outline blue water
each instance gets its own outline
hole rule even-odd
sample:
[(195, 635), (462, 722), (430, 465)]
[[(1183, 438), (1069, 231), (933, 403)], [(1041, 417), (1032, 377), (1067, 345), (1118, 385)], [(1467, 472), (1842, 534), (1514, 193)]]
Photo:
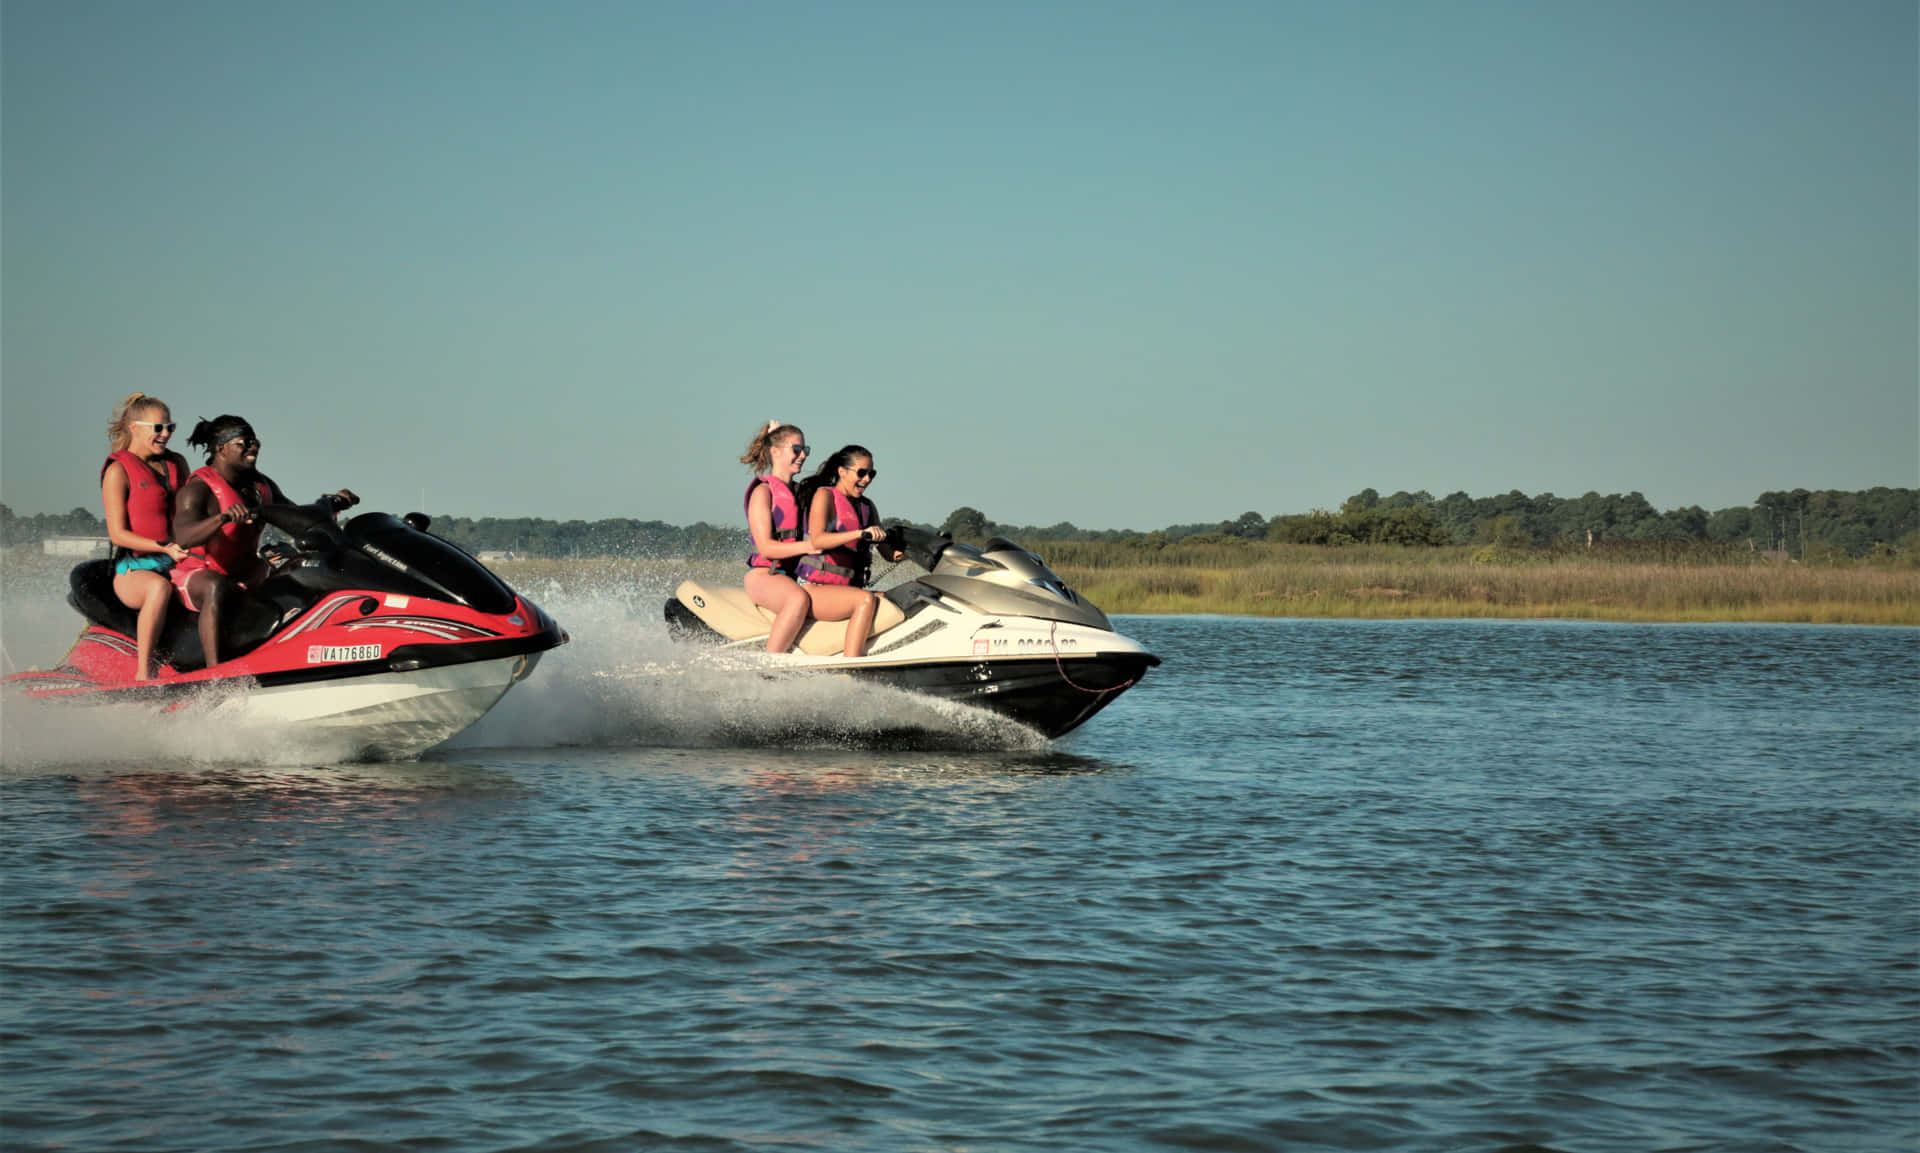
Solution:
[[(1130, 618), (1121, 623), (1168, 662), (1081, 732), (1051, 746), (995, 722), (841, 688), (721, 687), (659, 645), (571, 645), (460, 745), (409, 765), (317, 765), (282, 746), (200, 752), (180, 733), (56, 738), (13, 707), (0, 792), (0, 1145), (17, 1150), (1555, 1150), (1900, 1151), (1920, 1143), (1920, 633), (1870, 629)], [(917, 716), (931, 734), (904, 752), (889, 735)]]

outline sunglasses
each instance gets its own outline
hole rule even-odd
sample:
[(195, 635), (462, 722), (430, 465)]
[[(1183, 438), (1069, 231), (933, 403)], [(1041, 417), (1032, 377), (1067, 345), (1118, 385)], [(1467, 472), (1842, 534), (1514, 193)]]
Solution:
[(810, 446), (804, 443), (795, 443), (788, 446), (794, 455), (806, 455), (810, 453)]
[(243, 449), (257, 449), (262, 446), (260, 440), (254, 437), (244, 436), (236, 436), (223, 443), (222, 448), (227, 444), (240, 443)]
[(877, 468), (867, 468), (853, 469), (849, 468), (845, 470), (853, 472), (858, 480), (869, 480), (876, 477), (878, 472)]
[(157, 422), (141, 420), (131, 420), (129, 424), (144, 425), (151, 427), (156, 434), (163, 432), (170, 434), (177, 428), (177, 422)]

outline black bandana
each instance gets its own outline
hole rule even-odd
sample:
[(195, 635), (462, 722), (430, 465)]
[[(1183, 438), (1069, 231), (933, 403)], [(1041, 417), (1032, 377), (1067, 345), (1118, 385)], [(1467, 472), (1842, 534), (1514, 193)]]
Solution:
[(250, 423), (241, 417), (229, 414), (224, 414), (209, 420), (202, 418), (197, 424), (188, 438), (188, 443), (204, 449), (209, 459), (225, 444), (234, 439), (257, 439)]

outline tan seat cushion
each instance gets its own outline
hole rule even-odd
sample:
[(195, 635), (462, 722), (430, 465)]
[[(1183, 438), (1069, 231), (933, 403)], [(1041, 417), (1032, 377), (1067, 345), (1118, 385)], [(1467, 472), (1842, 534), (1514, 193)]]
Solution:
[(774, 614), (754, 604), (744, 588), (736, 587), (708, 588), (689, 580), (681, 583), (676, 590), (675, 596), (706, 623), (731, 640), (741, 640), (764, 635), (769, 631)]
[[(706, 623), (731, 640), (744, 640), (767, 635), (775, 616), (772, 611), (753, 602), (743, 587), (712, 588), (685, 580), (676, 590), (675, 596)], [(810, 621), (802, 629), (796, 646), (799, 651), (814, 655), (826, 655), (842, 651), (845, 643), (846, 621)], [(872, 635), (876, 637), (905, 620), (904, 614), (897, 605), (881, 597)]]

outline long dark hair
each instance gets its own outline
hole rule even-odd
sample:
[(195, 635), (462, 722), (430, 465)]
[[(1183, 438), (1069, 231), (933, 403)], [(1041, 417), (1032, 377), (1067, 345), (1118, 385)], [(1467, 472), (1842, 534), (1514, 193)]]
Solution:
[(871, 459), (872, 453), (861, 445), (851, 444), (843, 447), (825, 459), (816, 471), (797, 485), (796, 498), (803, 523), (809, 515), (813, 494), (822, 488), (830, 488), (836, 485), (840, 467), (851, 467), (851, 462), (858, 457), (865, 456)]

